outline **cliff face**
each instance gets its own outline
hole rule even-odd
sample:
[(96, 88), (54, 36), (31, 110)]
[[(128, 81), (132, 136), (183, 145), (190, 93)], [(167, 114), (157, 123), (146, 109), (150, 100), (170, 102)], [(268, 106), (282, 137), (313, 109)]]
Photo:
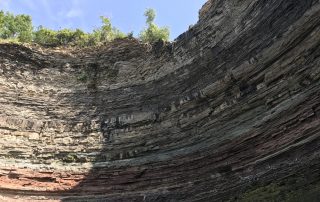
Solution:
[(152, 46), (140, 43), (134, 40), (121, 40), (97, 49), (69, 50), (59, 50), (4, 44), (0, 46), (0, 199), (11, 201), (16, 200), (32, 200), (95, 201), (99, 200), (110, 201), (213, 201), (239, 200), (250, 201), (297, 199), (308, 196), (311, 201), (318, 197), (320, 173), (320, 19), (320, 0), (230, 0), (210, 0), (200, 12), (199, 22), (170, 45), (159, 43)]

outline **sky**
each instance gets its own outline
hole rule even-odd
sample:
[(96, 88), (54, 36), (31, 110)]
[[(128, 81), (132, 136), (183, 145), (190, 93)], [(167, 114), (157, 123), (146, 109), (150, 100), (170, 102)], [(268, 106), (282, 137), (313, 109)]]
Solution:
[(160, 26), (169, 26), (171, 33), (171, 41), (187, 30), (189, 26), (195, 24), (198, 19), (198, 11), (207, 0), (0, 0), (0, 10), (8, 11), (17, 14), (27, 14), (31, 16), (36, 27), (40, 25), (53, 29), (70, 28), (74, 29), (79, 28), (87, 32), (99, 27), (101, 23), (99, 16), (109, 17), (115, 27), (126, 33), (133, 31), (136, 37), (145, 26), (145, 17), (142, 15), (147, 8), (152, 8), (156, 10), (157, 15), (155, 21)]

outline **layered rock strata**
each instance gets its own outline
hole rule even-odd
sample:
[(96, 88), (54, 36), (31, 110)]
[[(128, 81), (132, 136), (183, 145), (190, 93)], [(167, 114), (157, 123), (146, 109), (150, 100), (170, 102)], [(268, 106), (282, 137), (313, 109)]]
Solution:
[(3, 200), (121, 201), (242, 201), (298, 200), (302, 197), (312, 201), (318, 197), (320, 173), (320, 4), (319, 0), (241, 0), (209, 0), (200, 12), (200, 21), (172, 43), (142, 44), (135, 40), (120, 40), (96, 49), (69, 50), (65, 51), (8, 44), (0, 44), (0, 194)]

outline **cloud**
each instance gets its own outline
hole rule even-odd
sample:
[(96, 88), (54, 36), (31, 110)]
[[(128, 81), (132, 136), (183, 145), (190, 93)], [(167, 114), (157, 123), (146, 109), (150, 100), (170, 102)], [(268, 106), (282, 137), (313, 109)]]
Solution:
[(83, 14), (82, 10), (77, 8), (72, 8), (66, 13), (66, 17), (71, 18), (81, 17)]
[(71, 3), (71, 8), (67, 11), (66, 16), (68, 18), (75, 18), (83, 16), (83, 10), (81, 9), (81, 5), (80, 0), (72, 0)]
[(53, 12), (52, 7), (48, 1), (46, 0), (40, 0), (40, 3), (39, 8), (43, 9), (48, 17), (51, 19), (54, 19), (55, 17), (54, 13)]
[(28, 0), (26, 1), (22, 1), (28, 8), (32, 10), (36, 10), (37, 8), (37, 6), (33, 0)]
[[(47, 27), (54, 29), (69, 28), (82, 27), (86, 27), (86, 17), (85, 19), (86, 12), (85, 8), (87, 2), (83, 0), (36, 0), (0, 0), (0, 10), (9, 11), (16, 14), (23, 12), (23, 13), (31, 15), (33, 18), (35, 26), (37, 26), (41, 24)], [(17, 2), (21, 1), (20, 4)]]
[(0, 0), (0, 10), (5, 10), (5, 11), (9, 10), (10, 6), (11, 0)]

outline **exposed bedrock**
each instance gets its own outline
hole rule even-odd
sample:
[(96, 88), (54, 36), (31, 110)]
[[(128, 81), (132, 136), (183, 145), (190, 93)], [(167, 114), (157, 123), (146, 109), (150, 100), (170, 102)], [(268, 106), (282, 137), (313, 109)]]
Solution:
[(320, 0), (209, 0), (200, 12), (200, 21), (171, 44), (159, 43), (151, 46), (132, 40), (119, 40), (98, 49), (60, 50), (4, 44), (0, 46), (0, 200), (127, 201), (273, 201), (295, 200), (316, 201), (320, 188), (320, 7)]

